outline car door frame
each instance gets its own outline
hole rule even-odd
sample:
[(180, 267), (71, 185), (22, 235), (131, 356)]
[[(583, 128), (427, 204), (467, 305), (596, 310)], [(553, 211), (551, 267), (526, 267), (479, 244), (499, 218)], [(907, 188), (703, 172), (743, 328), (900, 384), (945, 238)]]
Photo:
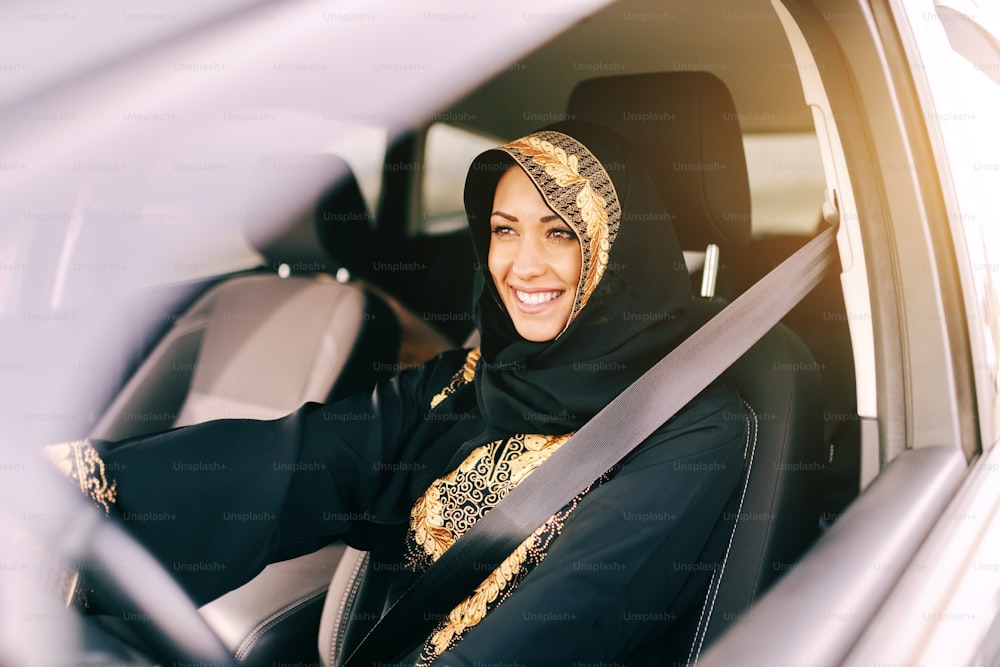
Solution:
[[(961, 532), (967, 561), (979, 540), (996, 533), (998, 499), (988, 483), (1000, 467), (995, 452), (971, 469), (969, 463), (981, 450), (970, 339), (964, 318), (945, 316), (948, 304), (962, 304), (962, 286), (942, 183), (918, 91), (919, 72), (911, 68), (890, 1), (774, 0), (774, 5), (785, 26), (822, 141), (826, 141), (825, 165), (830, 179), (826, 215), (841, 222), (840, 251), (846, 274), (863, 260), (865, 272), (858, 282), (844, 281), (849, 316), (860, 301), (851, 331), (858, 365), (869, 359), (874, 368), (858, 367), (858, 380), (875, 386), (859, 386), (864, 491), (798, 564), (707, 652), (703, 664), (915, 664), (929, 625), (950, 619), (935, 607), (913, 608), (912, 602), (925, 588), (929, 566), (943, 576), (951, 573), (944, 547)], [(899, 613), (909, 604), (910, 615), (929, 614), (922, 624), (901, 625)], [(981, 618), (978, 627), (966, 626), (966, 637), (983, 637), (992, 618)], [(866, 290), (871, 309), (866, 314), (856, 292), (860, 283)], [(937, 585), (927, 604), (934, 605), (946, 591)], [(970, 517), (975, 506), (986, 510), (978, 521)], [(867, 343), (872, 346), (870, 359), (864, 354)]]

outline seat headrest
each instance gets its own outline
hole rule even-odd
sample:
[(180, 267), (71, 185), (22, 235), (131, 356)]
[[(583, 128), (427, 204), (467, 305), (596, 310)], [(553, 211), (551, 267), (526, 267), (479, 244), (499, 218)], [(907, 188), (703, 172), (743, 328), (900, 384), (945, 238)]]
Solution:
[(338, 269), (345, 268), (353, 275), (361, 277), (370, 274), (372, 266), (373, 234), (366, 205), (354, 174), (347, 162), (338, 156), (326, 154), (271, 155), (258, 166), (252, 182), (252, 202), (247, 217), (245, 231), (249, 242), (274, 268), (287, 263), (293, 272), (315, 272), (336, 273)]
[(646, 165), (674, 222), (677, 234), (684, 248), (699, 249), (712, 242), (725, 246), (746, 244), (750, 238), (750, 192), (742, 136), (734, 103), (725, 83), (706, 72), (664, 72), (596, 78), (580, 82), (571, 94), (567, 110), (571, 117), (601, 124), (624, 136)]

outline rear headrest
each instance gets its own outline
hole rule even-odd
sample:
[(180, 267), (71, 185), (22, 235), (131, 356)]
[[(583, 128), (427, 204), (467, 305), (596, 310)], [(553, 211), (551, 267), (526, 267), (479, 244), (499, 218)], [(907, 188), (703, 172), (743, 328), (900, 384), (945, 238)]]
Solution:
[(356, 179), (348, 163), (338, 156), (326, 154), (272, 155), (258, 166), (251, 185), (253, 194), (245, 229), (249, 243), (261, 253), (273, 268), (286, 263), (294, 273), (307, 272), (336, 273), (338, 269), (345, 268), (354, 276), (362, 277), (371, 273), (372, 263), (373, 235), (366, 205)]
[(737, 113), (729, 91), (719, 78), (704, 72), (664, 72), (609, 77), (586, 80), (578, 84), (571, 94), (567, 110), (571, 117), (601, 124), (624, 136), (646, 165), (674, 222), (677, 234), (685, 249), (700, 249), (710, 242), (725, 246), (746, 244), (750, 238), (750, 192), (744, 151)]

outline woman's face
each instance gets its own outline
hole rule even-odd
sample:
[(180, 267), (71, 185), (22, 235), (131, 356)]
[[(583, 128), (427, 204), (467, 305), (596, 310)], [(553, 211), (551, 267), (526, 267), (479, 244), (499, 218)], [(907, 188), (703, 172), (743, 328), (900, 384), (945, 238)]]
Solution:
[(495, 193), (491, 218), (491, 237), (488, 256), (488, 268), (501, 299), (518, 333), (527, 341), (540, 342), (552, 340), (564, 329), (571, 313), (582, 267), (582, 256), (577, 235), (547, 205), (526, 173), (517, 167), (512, 167), (499, 180)]

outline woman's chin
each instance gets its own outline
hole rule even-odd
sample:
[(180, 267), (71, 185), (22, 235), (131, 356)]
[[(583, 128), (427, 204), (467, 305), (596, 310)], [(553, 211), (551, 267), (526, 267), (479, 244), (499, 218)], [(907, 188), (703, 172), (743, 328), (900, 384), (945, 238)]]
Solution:
[(527, 321), (522, 317), (515, 317), (514, 320), (515, 329), (520, 336), (526, 340), (532, 342), (546, 342), (554, 339), (564, 329), (565, 317), (560, 321), (539, 321), (535, 320)]

